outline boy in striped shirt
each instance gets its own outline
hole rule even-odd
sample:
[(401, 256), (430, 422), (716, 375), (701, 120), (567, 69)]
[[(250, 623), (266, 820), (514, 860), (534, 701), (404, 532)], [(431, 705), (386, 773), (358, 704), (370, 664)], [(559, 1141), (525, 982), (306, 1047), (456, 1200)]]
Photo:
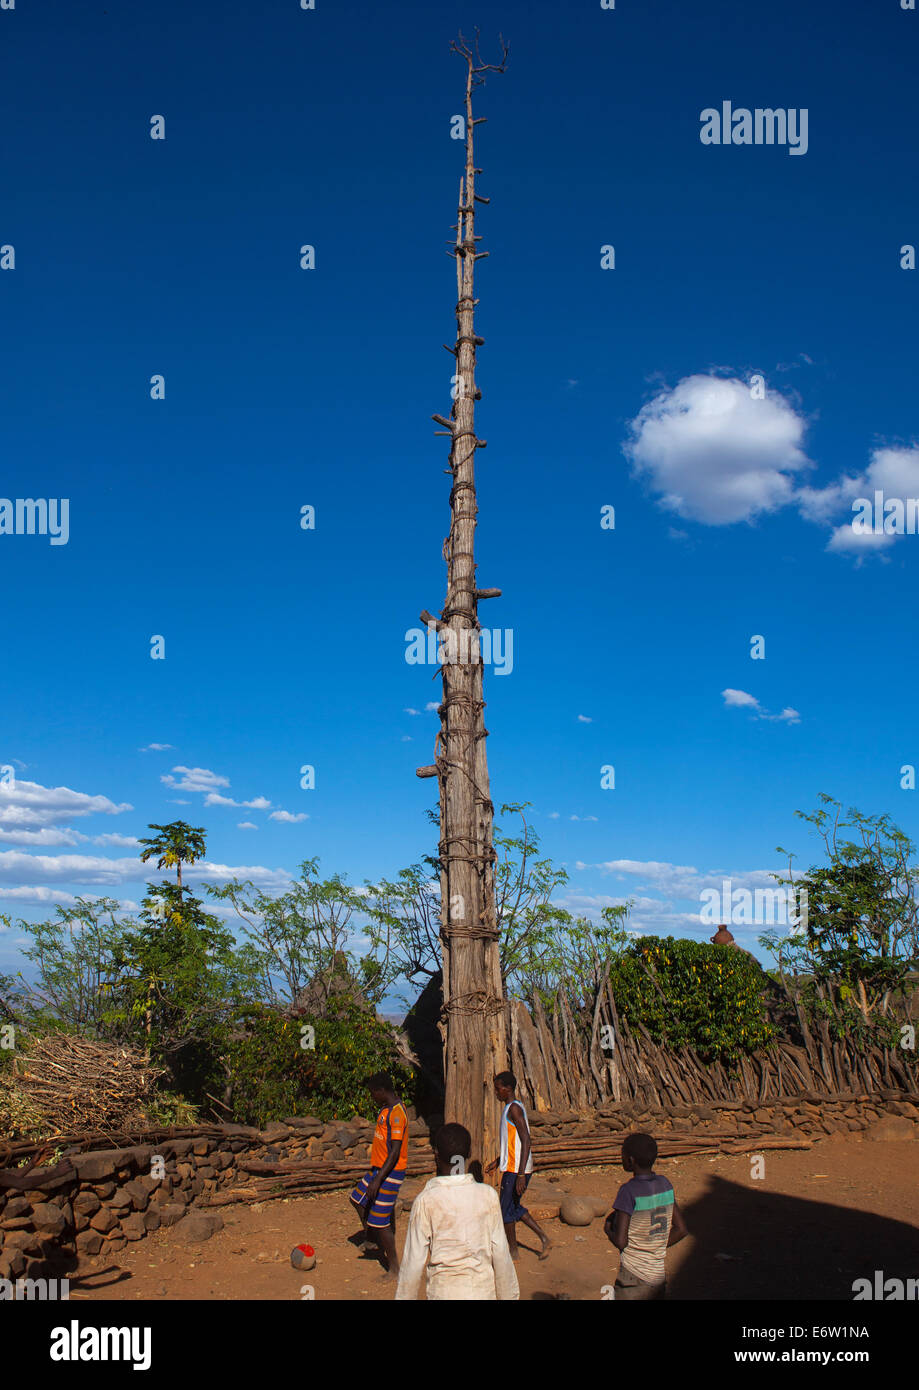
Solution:
[(658, 1300), (665, 1296), (665, 1258), (667, 1249), (684, 1238), (688, 1232), (669, 1180), (652, 1172), (658, 1151), (656, 1141), (647, 1133), (634, 1133), (627, 1136), (622, 1145), (622, 1167), (635, 1176), (620, 1187), (614, 1202), (614, 1208), (605, 1221), (604, 1232), (620, 1252), (620, 1266), (614, 1287), (614, 1299), (625, 1301)]
[(378, 1116), (371, 1151), (371, 1167), (350, 1195), (350, 1201), (361, 1217), (365, 1234), (373, 1236), (386, 1259), (386, 1277), (395, 1279), (399, 1273), (399, 1262), (395, 1240), (396, 1222), (395, 1213), (396, 1203), (407, 1168), (408, 1122), (407, 1114), (395, 1091), (392, 1077), (387, 1073), (377, 1073), (367, 1079), (366, 1084), (375, 1103), (382, 1107)]

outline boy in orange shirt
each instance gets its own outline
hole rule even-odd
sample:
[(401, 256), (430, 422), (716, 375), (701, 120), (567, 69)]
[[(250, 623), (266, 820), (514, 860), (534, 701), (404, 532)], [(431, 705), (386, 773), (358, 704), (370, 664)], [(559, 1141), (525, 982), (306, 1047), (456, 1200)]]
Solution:
[(350, 1194), (350, 1201), (361, 1218), (365, 1233), (373, 1236), (386, 1258), (386, 1277), (395, 1279), (400, 1272), (395, 1240), (395, 1207), (401, 1185), (405, 1177), (407, 1164), (408, 1126), (407, 1114), (395, 1091), (392, 1077), (387, 1073), (377, 1073), (366, 1080), (374, 1103), (382, 1107), (378, 1115), (371, 1153), (371, 1168)]

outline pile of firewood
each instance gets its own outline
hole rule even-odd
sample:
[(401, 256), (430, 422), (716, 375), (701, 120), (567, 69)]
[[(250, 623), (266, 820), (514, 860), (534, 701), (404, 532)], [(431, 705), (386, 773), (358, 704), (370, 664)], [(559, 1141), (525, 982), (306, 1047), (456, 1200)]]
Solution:
[(155, 1082), (163, 1074), (144, 1053), (109, 1043), (58, 1033), (42, 1038), (16, 1057), (7, 1082), (8, 1090), (19, 1094), (31, 1118), (30, 1128), (49, 1134), (73, 1132), (80, 1129), (104, 1131), (147, 1124), (144, 1104), (152, 1098)]
[[(309, 1195), (353, 1185), (366, 1170), (367, 1162), (339, 1161), (282, 1160), (272, 1161), (244, 1158), (240, 1156), (237, 1170), (250, 1176), (245, 1184), (213, 1195), (205, 1205), (220, 1206), (284, 1196)], [(811, 1149), (810, 1139), (774, 1135), (746, 1136), (686, 1133), (662, 1136), (658, 1145), (660, 1158), (720, 1153), (736, 1154), (767, 1149)], [(540, 1171), (620, 1164), (622, 1141), (628, 1132), (541, 1142), (538, 1154)], [(431, 1175), (436, 1170), (432, 1151), (417, 1149), (410, 1153), (406, 1172), (409, 1177)]]

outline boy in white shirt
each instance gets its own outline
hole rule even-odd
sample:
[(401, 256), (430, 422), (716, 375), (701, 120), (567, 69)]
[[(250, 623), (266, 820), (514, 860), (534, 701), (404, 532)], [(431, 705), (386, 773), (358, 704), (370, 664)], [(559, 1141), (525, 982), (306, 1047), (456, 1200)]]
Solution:
[(472, 1141), (468, 1131), (458, 1124), (443, 1125), (434, 1136), (437, 1176), (430, 1179), (412, 1205), (395, 1298), (402, 1301), (416, 1300), (427, 1260), (427, 1301), (454, 1300), (519, 1300), (519, 1286), (507, 1243), (498, 1196), (492, 1187), (478, 1182), (466, 1169)]

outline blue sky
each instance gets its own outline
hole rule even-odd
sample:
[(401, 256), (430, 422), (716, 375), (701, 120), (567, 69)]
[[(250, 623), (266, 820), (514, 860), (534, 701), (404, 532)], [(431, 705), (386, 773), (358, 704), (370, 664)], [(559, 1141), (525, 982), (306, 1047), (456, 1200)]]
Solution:
[[(390, 874), (434, 849), (425, 815), (434, 786), (413, 776), (431, 758), (440, 682), (405, 660), (405, 632), (443, 602), (448, 486), (431, 412), (448, 413), (455, 282), (445, 251), (463, 157), (449, 120), (461, 107), (463, 68), (447, 47), (459, 27), (510, 40), (510, 68), (478, 100), (484, 260), (478, 270), (480, 355), (478, 580), (505, 593), (482, 608), (482, 624), (513, 631), (513, 670), (485, 673), (493, 800), (529, 802), (545, 851), (571, 871), (567, 904), (588, 913), (631, 894), (636, 928), (707, 937), (698, 915), (704, 886), (766, 884), (782, 843), (809, 864), (817, 849), (792, 814), (826, 792), (917, 833), (916, 793), (901, 788), (901, 766), (916, 763), (916, 535), (856, 536), (850, 524), (856, 496), (919, 496), (915, 271), (901, 269), (901, 246), (918, 243), (916, 66), (919, 16), (898, 3), (654, 4), (413, 4), (263, 3), (29, 5), (1, 12), (0, 246), (15, 247), (15, 269), (0, 271), (2, 497), (70, 499), (69, 541), (0, 533), (3, 605), (0, 763), (15, 768), (16, 786), (0, 792), (0, 911), (38, 919), (79, 892), (139, 901), (146, 878), (132, 842), (148, 824), (181, 817), (208, 830), (207, 879), (235, 872), (278, 890), (308, 855), (356, 880)], [(700, 114), (723, 103), (808, 111), (808, 147), (702, 144)], [(0, 970), (15, 966), (19, 935), (0, 931)], [(316, 246), (316, 270), (299, 269), (300, 245)], [(149, 139), (151, 116), (165, 116), (166, 140)], [(315, 531), (299, 528), (301, 506), (316, 507)], [(316, 789), (300, 789), (302, 765), (316, 767)], [(165, 400), (150, 400), (153, 374), (165, 376)], [(166, 659), (150, 660), (152, 636), (165, 637)], [(764, 636), (766, 660), (750, 659), (752, 636)], [(601, 269), (602, 246), (615, 246), (615, 270)], [(600, 789), (603, 766), (615, 767), (615, 790)], [(615, 507), (615, 530), (600, 528), (603, 506)]]

